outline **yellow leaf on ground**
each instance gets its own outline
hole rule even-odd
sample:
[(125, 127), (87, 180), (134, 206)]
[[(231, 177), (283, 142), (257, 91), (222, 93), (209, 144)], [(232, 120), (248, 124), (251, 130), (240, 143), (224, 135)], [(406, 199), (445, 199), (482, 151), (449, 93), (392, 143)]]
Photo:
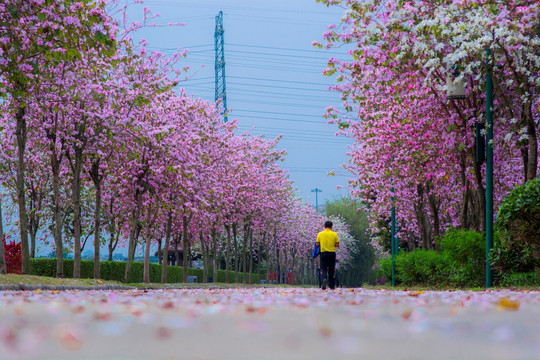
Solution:
[(520, 304), (520, 302), (516, 300), (512, 300), (507, 297), (504, 297), (498, 301), (498, 308), (502, 310), (515, 311), (519, 310)]

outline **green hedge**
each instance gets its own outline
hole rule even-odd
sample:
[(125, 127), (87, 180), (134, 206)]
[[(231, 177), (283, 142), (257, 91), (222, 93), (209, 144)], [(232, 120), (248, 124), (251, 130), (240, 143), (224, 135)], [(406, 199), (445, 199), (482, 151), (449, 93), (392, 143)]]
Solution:
[[(409, 286), (418, 285), (439, 287), (443, 286), (468, 287), (481, 286), (485, 277), (485, 242), (482, 235), (476, 231), (458, 230), (449, 230), (440, 241), (441, 252), (420, 249), (410, 252), (401, 252), (396, 256), (395, 265), (396, 284), (400, 284)], [(379, 261), (378, 277), (383, 276), (388, 282), (391, 278), (391, 258), (384, 258)]]
[(442, 250), (441, 255), (446, 258), (448, 266), (447, 273), (449, 277), (449, 284), (456, 286), (481, 286), (485, 281), (485, 238), (483, 234), (472, 230), (465, 230), (449, 229), (440, 241), (440, 246)]
[[(124, 281), (126, 262), (108, 261), (100, 261), (100, 267), (101, 279), (123, 282)], [(31, 275), (56, 277), (56, 259), (46, 258), (36, 258), (31, 260)], [(168, 266), (167, 275), (167, 283), (178, 283), (182, 282), (183, 274), (183, 267), (175, 266)], [(141, 262), (133, 262), (131, 278), (133, 283), (142, 283), (144, 264)], [(93, 278), (93, 270), (94, 262), (89, 260), (81, 260), (81, 278)], [(161, 279), (162, 264), (150, 263), (150, 281), (153, 283), (159, 283)], [(73, 277), (73, 259), (64, 259), (64, 277), (69, 278)], [(188, 276), (197, 276), (197, 282), (200, 283), (203, 279), (203, 269), (188, 268)], [(225, 270), (218, 270), (218, 282), (225, 282)], [(257, 274), (252, 274), (252, 280), (255, 285), (260, 282)], [(234, 282), (234, 271), (229, 271), (229, 283)], [(242, 282), (244, 273), (238, 273), (239, 281)], [(246, 282), (249, 282), (248, 274), (246, 274)], [(210, 272), (209, 276), (213, 276)]]
[(501, 275), (500, 285), (504, 287), (540, 287), (540, 272), (534, 272), (522, 273), (510, 273)]
[[(428, 251), (420, 249), (409, 253), (401, 252), (396, 256), (395, 264), (396, 284), (402, 284), (410, 286), (415, 285), (428, 285), (435, 286), (448, 284), (448, 270), (451, 268), (448, 260), (439, 253), (433, 250)], [(377, 276), (384, 276), (388, 282), (391, 278), (391, 258), (386, 258), (379, 261), (379, 269)]]

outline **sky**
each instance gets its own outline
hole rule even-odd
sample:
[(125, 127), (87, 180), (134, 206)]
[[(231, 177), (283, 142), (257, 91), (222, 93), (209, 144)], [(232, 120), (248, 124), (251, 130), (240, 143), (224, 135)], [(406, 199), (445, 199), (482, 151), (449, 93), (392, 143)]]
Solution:
[[(191, 66), (187, 76), (180, 84), (188, 93), (214, 103), (215, 98), (214, 42), (215, 16), (223, 10), (225, 69), (229, 119), (238, 119), (240, 132), (250, 130), (252, 134), (274, 138), (281, 134), (283, 138), (277, 147), (286, 150), (287, 154), (281, 166), (288, 170), (299, 197), (313, 206), (347, 195), (347, 178), (351, 176), (340, 166), (349, 160), (346, 154), (351, 140), (343, 136), (336, 136), (337, 126), (328, 124), (323, 115), (327, 106), (339, 107), (340, 103), (338, 94), (327, 89), (335, 79), (321, 75), (329, 57), (345, 58), (346, 51), (337, 49), (327, 50), (316, 49), (312, 45), (313, 40), (323, 43), (322, 36), (328, 25), (338, 23), (344, 10), (336, 7), (329, 8), (312, 0), (178, 0), (145, 0), (143, 4), (160, 17), (151, 21), (157, 24), (180, 22), (186, 26), (164, 26), (143, 28), (133, 35), (135, 40), (145, 39), (149, 50), (158, 50), (166, 54), (171, 54), (180, 48), (189, 50), (187, 57), (178, 66)], [(133, 7), (129, 13), (135, 20), (142, 12), (142, 7)], [(330, 171), (335, 172), (335, 176), (328, 175)], [(322, 190), (315, 195), (315, 188)]]

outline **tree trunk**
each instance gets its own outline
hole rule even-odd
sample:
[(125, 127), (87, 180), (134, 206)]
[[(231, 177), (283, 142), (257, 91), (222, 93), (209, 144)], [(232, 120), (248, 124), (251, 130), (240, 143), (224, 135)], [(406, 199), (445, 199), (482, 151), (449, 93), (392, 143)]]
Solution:
[(429, 204), (433, 221), (434, 235), (433, 239), (439, 239), (440, 235), (440, 218), (439, 214), (440, 204), (434, 191), (434, 187), (432, 183), (428, 187), (428, 204)]
[(190, 268), (192, 264), (191, 246), (192, 242), (190, 236), (189, 231), (188, 231), (187, 252), (186, 251), (187, 257), (187, 262), (188, 266), (186, 267)]
[(528, 147), (529, 152), (527, 168), (527, 176), (526, 181), (530, 180), (535, 179), (537, 175), (538, 159), (538, 140), (536, 131), (535, 120), (531, 110), (532, 105), (531, 101), (527, 101), (524, 105), (524, 112), (527, 123)]
[(289, 268), (287, 262), (287, 250), (284, 249), (283, 252), (283, 258), (282, 267), (281, 267), (283, 271), (282, 270), (283, 274), (282, 273), (281, 277), (282, 284), (287, 284), (287, 276), (289, 272)]
[(424, 195), (424, 188), (421, 184), (417, 184), (417, 202), (415, 206), (416, 217), (418, 225), (421, 241), (422, 247), (426, 250), (430, 250), (431, 246), (430, 245), (430, 241), (426, 224), (425, 208)]
[(144, 262), (143, 267), (143, 283), (150, 283), (150, 267), (149, 262), (151, 242), (151, 229), (153, 225), (153, 221), (152, 216), (155, 211), (151, 205), (148, 205), (147, 210), (147, 214), (145, 224), (144, 240), (145, 240)]
[(22, 274), (30, 274), (30, 256), (28, 240), (28, 221), (26, 209), (24, 174), (24, 157), (27, 139), (27, 132), (25, 114), (25, 106), (24, 108), (20, 104), (16, 114), (16, 134), (18, 150), (17, 175), (17, 195), (19, 210), (19, 224), (21, 240)]
[(254, 252), (253, 245), (253, 231), (250, 231), (249, 234), (249, 254), (248, 252), (249, 258), (249, 271), (248, 269), (249, 275), (249, 283), (250, 285), (253, 284), (252, 276), (253, 270), (253, 256)]
[(275, 257), (276, 265), (275, 269), (276, 275), (276, 282), (277, 284), (281, 284), (281, 275), (280, 256), (280, 252), (278, 247), (276, 244), (275, 249)]
[(59, 158), (57, 152), (54, 142), (50, 144), (51, 153), (50, 157), (51, 161), (54, 202), (54, 234), (55, 250), (57, 262), (56, 275), (59, 278), (63, 278), (63, 251), (62, 228), (61, 205), (60, 182), (61, 153)]
[(231, 245), (231, 232), (230, 225), (225, 225), (226, 233), (227, 233), (226, 244), (226, 254), (225, 275), (225, 282), (229, 284), (229, 273), (230, 265)]
[(101, 241), (100, 237), (101, 233), (101, 204), (102, 200), (101, 191), (101, 185), (102, 177), (99, 173), (99, 166), (100, 160), (98, 159), (92, 163), (92, 167), (89, 173), (94, 184), (95, 190), (96, 190), (95, 201), (94, 228), (94, 279), (100, 279), (100, 251)]
[(72, 199), (74, 211), (73, 227), (74, 229), (74, 261), (73, 278), (80, 278), (81, 274), (81, 208), (80, 204), (81, 184), (81, 175), (83, 155), (83, 151), (81, 147), (77, 147), (74, 152), (74, 162), (72, 165), (70, 160), (73, 174), (72, 185)]
[(32, 188), (30, 196), (30, 207), (29, 220), (28, 218), (29, 225), (28, 229), (30, 237), (30, 258), (35, 258), (36, 239), (37, 233), (39, 226), (39, 211), (41, 208), (40, 204), (38, 191), (34, 189), (32, 182), (28, 185)]
[(460, 177), (462, 189), (463, 199), (460, 215), (460, 223), (462, 229), (468, 229), (468, 208), (469, 188), (469, 184), (468, 180), (466, 176), (466, 154), (464, 150), (460, 154)]
[(158, 263), (160, 265), (162, 265), (163, 262), (161, 261), (163, 260), (162, 253), (162, 240), (163, 239), (159, 238), (157, 240), (158, 249), (157, 247)]
[(142, 193), (137, 189), (135, 193), (136, 208), (133, 214), (130, 235), (128, 242), (128, 254), (126, 263), (125, 278), (125, 282), (127, 283), (131, 282), (131, 270), (134, 259), (136, 243), (136, 236), (141, 208), (142, 208)]
[(110, 238), (108, 246), (109, 253), (108, 254), (108, 259), (109, 261), (113, 261), (113, 253), (118, 243), (119, 239), (119, 234), (115, 234), (117, 233), (113, 230), (115, 229), (111, 229), (110, 236)]
[(172, 210), (169, 210), (166, 231), (165, 243), (163, 249), (162, 271), (161, 278), (161, 283), (167, 283), (167, 278), (168, 256), (168, 251), (170, 242), (172, 223)]
[(182, 238), (182, 235), (179, 235), (173, 239), (175, 244), (174, 250), (176, 262), (176, 266), (180, 266), (180, 257), (178, 247)]
[(6, 274), (7, 269), (6, 266), (5, 257), (4, 236), (3, 227), (2, 206), (2, 200), (0, 196), (0, 274)]
[(234, 267), (235, 272), (234, 281), (236, 283), (238, 283), (239, 259), (239, 253), (237, 241), (237, 222), (232, 225), (233, 236), (234, 252), (234, 258), (235, 262)]
[(183, 219), (182, 217), (183, 223), (183, 282), (187, 284), (188, 276), (188, 270), (189, 266), (188, 261), (189, 243), (188, 232), (188, 220), (187, 215), (183, 215)]
[[(111, 202), (109, 204), (109, 208), (111, 217), (109, 222), (108, 224), (108, 228), (110, 235), (110, 237), (108, 245), (108, 259), (109, 261), (113, 261), (113, 251), (114, 251), (116, 247), (118, 242), (119, 236), (115, 236), (117, 235), (116, 228), (116, 220), (113, 215), (113, 208), (114, 202), (113, 198), (111, 198)], [(115, 239), (116, 237), (116, 241), (115, 243)]]
[(520, 151), (521, 151), (523, 166), (523, 181), (524, 183), (527, 181), (528, 171), (528, 162), (529, 164), (528, 155), (529, 157), (528, 147), (524, 146), (521, 146)]
[(249, 230), (249, 226), (245, 224), (244, 229), (243, 243), (241, 256), (242, 260), (242, 272), (243, 274), (242, 279), (242, 283), (246, 285), (247, 266), (247, 262), (246, 258), (247, 252), (247, 247)]
[(474, 168), (476, 184), (476, 193), (478, 200), (476, 207), (476, 213), (479, 220), (479, 224), (475, 224), (475, 229), (481, 232), (485, 232), (486, 228), (486, 197), (485, 188), (482, 181), (482, 173), (481, 164), (474, 161)]
[(290, 284), (293, 284), (293, 277), (295, 273), (296, 261), (296, 250), (295, 252), (291, 254), (291, 265), (290, 269), (291, 275)]
[(35, 258), (36, 238), (37, 234), (38, 226), (35, 221), (36, 221), (33, 214), (30, 220), (29, 232), (30, 238), (30, 258)]
[[(260, 283), (261, 277), (261, 269), (262, 253), (262, 244), (259, 244), (259, 250), (257, 255), (258, 273), (258, 277)], [(265, 237), (263, 235), (263, 242)], [(268, 273), (268, 268), (267, 271)]]
[(81, 251), (80, 251), (82, 255), (82, 251), (83, 252), (88, 239), (92, 234), (93, 236), (92, 232), (89, 232), (85, 237), (83, 242), (82, 243), (81, 247)]
[(208, 247), (205, 243), (204, 237), (202, 231), (199, 231), (199, 235), (201, 243), (202, 254), (203, 258), (203, 283), (207, 283), (208, 281), (208, 256), (209, 258), (208, 251)]
[(218, 280), (218, 266), (217, 245), (217, 232), (215, 228), (213, 228), (212, 231), (213, 252), (213, 282), (217, 282)]

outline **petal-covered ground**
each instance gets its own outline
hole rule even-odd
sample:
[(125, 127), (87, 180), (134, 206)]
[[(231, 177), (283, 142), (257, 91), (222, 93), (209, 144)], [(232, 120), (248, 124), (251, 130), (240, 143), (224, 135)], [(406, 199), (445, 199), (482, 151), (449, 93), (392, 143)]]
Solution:
[(244, 288), (240, 289), (200, 289), (105, 291), (68, 291), (0, 292), (0, 359), (229, 359), (233, 360), (284, 359), (540, 359), (540, 292), (488, 291), (484, 292), (460, 291), (434, 292), (385, 291), (357, 289), (340, 289), (333, 291), (298, 288)]

